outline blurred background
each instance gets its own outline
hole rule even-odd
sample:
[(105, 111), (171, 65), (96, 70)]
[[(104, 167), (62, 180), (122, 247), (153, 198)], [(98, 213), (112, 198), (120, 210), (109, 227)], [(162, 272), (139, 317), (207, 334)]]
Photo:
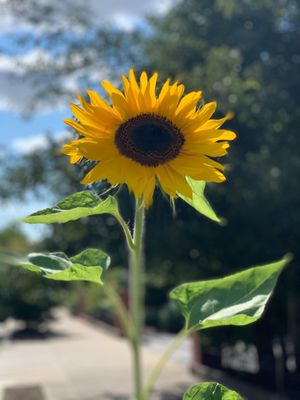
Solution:
[[(223, 185), (207, 185), (207, 196), (218, 214), (227, 220), (223, 227), (212, 223), (181, 202), (176, 202), (176, 218), (167, 202), (158, 192), (153, 206), (147, 216), (147, 264), (146, 323), (155, 332), (176, 332), (182, 325), (180, 313), (168, 299), (169, 290), (182, 282), (219, 277), (249, 266), (261, 264), (281, 258), (287, 252), (294, 253), (294, 260), (282, 275), (268, 310), (260, 322), (246, 327), (230, 327), (205, 331), (193, 339), (193, 349), (190, 362), (196, 371), (199, 364), (253, 388), (251, 399), (258, 399), (254, 391), (256, 387), (271, 393), (269, 398), (300, 399), (300, 280), (299, 265), (300, 219), (299, 196), (300, 161), (299, 155), (300, 79), (300, 4), (298, 0), (188, 0), (184, 1), (154, 0), (148, 2), (112, 0), (64, 0), (0, 0), (0, 163), (0, 323), (2, 335), (0, 339), (0, 371), (6, 368), (1, 359), (6, 327), (13, 318), (24, 323), (10, 333), (9, 340), (20, 340), (28, 335), (41, 340), (57, 306), (65, 306), (75, 314), (83, 314), (118, 326), (109, 304), (94, 286), (82, 284), (64, 284), (46, 282), (5, 262), (3, 255), (23, 255), (32, 250), (63, 251), (72, 256), (86, 247), (100, 247), (112, 256), (111, 279), (126, 298), (126, 252), (121, 233), (113, 218), (104, 216), (48, 227), (19, 225), (18, 218), (50, 205), (60, 198), (83, 189), (79, 182), (84, 170), (78, 166), (70, 166), (67, 158), (59, 154), (60, 145), (74, 135), (63, 125), (63, 119), (71, 116), (69, 102), (74, 101), (77, 94), (91, 88), (104, 95), (99, 82), (107, 78), (120, 85), (119, 75), (133, 66), (138, 71), (159, 72), (160, 82), (169, 77), (182, 81), (189, 90), (203, 89), (206, 101), (217, 100), (219, 117), (231, 110), (235, 116), (226, 126), (239, 134), (225, 162), (228, 181)], [(124, 190), (120, 194), (124, 216), (132, 216), (132, 200)]]

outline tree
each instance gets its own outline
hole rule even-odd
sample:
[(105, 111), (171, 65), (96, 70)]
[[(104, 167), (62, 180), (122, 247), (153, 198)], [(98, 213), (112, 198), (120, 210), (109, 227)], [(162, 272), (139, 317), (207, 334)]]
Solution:
[[(0, 6), (1, 21), (5, 28), (6, 23), (14, 31), (4, 36), (0, 46), (1, 58), (3, 66), (0, 75), (0, 81), (2, 89), (5, 94), (5, 103), (12, 110), (27, 116), (45, 110), (61, 108), (74, 98), (79, 91), (88, 88), (99, 87), (99, 80), (117, 77), (121, 70), (127, 69), (131, 66), (136, 54), (136, 48), (135, 44), (140, 36), (138, 32), (124, 33), (123, 28), (104, 17), (103, 7), (91, 1), (53, 1), (29, 0), (25, 2), (21, 0), (3, 0)], [(142, 6), (137, 5), (137, 9), (143, 9)]]
[(12, 317), (24, 321), (26, 330), (39, 329), (41, 323), (49, 320), (53, 308), (61, 303), (63, 298), (62, 295), (63, 285), (55, 285), (37, 276), (29, 274), (22, 270), (14, 266), (13, 260), (17, 257), (23, 256), (28, 252), (32, 251), (32, 246), (28, 241), (18, 226), (11, 226), (0, 232), (0, 253), (1, 257), (0, 270), (0, 321), (4, 321), (8, 318)]
[[(272, 337), (277, 336), (284, 338), (290, 335), (300, 360), (300, 351), (298, 342), (299, 326), (295, 310), (299, 308), (299, 275), (295, 267), (299, 258), (299, 225), (300, 219), (299, 200), (299, 137), (298, 132), (300, 80), (298, 72), (300, 47), (299, 15), (300, 9), (298, 2), (291, 0), (262, 0), (254, 2), (246, 0), (189, 0), (177, 3), (164, 17), (150, 19), (151, 34), (140, 39), (136, 64), (150, 71), (158, 70), (162, 79), (168, 76), (184, 81), (189, 89), (203, 89), (206, 100), (217, 99), (223, 113), (232, 110), (236, 117), (227, 124), (239, 134), (228, 161), (227, 169), (228, 183), (220, 185), (208, 185), (207, 192), (209, 198), (220, 215), (226, 217), (228, 223), (223, 227), (211, 224), (178, 201), (176, 205), (177, 219), (173, 220), (168, 201), (155, 202), (148, 216), (147, 244), (148, 254), (148, 289), (159, 291), (159, 307), (164, 303), (169, 289), (180, 282), (224, 275), (240, 267), (279, 258), (288, 251), (294, 252), (295, 260), (283, 277), (267, 317), (253, 328), (249, 327), (242, 335), (245, 340), (257, 341), (264, 362), (270, 367)], [(0, 194), (10, 197), (14, 192), (22, 196), (25, 188), (48, 187), (58, 198), (78, 190), (78, 172), (61, 157), (53, 157), (54, 145), (47, 150), (26, 157), (5, 170), (6, 181), (15, 183), (11, 186), (0, 180)], [(71, 252), (80, 250), (75, 242), (80, 238), (80, 246), (98, 244), (114, 256), (113, 264), (122, 263), (124, 254), (119, 244), (120, 233), (117, 227), (111, 231), (112, 220), (104, 218), (102, 227), (96, 227), (91, 217), (89, 221), (54, 227), (45, 244), (49, 250), (59, 248)], [(227, 337), (235, 338), (235, 331), (225, 330), (222, 337), (212, 334), (205, 339), (218, 344)], [(158, 219), (161, 223), (160, 233), (152, 234)], [(130, 215), (131, 207), (128, 199), (124, 210)]]
[[(288, 304), (293, 304), (292, 310), (299, 308), (299, 275), (295, 267), (299, 258), (299, 237), (298, 228), (300, 220), (298, 179), (299, 173), (299, 149), (298, 120), (300, 112), (299, 70), (300, 34), (299, 25), (300, 7), (298, 2), (292, 0), (260, 1), (189, 0), (178, 2), (165, 17), (150, 19), (153, 34), (142, 43), (146, 62), (145, 67), (184, 81), (190, 89), (203, 88), (206, 100), (216, 99), (224, 113), (229, 109), (235, 113), (235, 118), (227, 124), (238, 133), (238, 139), (228, 160), (228, 182), (224, 185), (212, 185), (213, 202), (220, 214), (225, 216), (228, 222), (226, 227), (218, 228), (207, 225), (200, 226), (192, 211), (185, 209), (178, 204), (178, 220), (174, 223), (166, 222), (165, 233), (170, 239), (163, 247), (161, 257), (173, 249), (173, 257), (168, 261), (170, 277), (178, 276), (173, 270), (192, 262), (198, 266), (198, 272), (193, 268), (190, 273), (205, 276), (216, 276), (243, 264), (255, 264), (260, 260), (275, 259), (289, 250), (295, 255), (294, 268), (290, 267), (273, 304), (271, 313), (251, 333), (252, 327), (244, 335), (255, 336), (264, 360), (272, 356), (272, 336), (292, 337), (299, 359), (300, 351), (298, 344), (299, 321), (294, 312), (287, 312)], [(162, 244), (159, 236), (152, 240), (153, 253), (158, 255), (158, 248)], [(183, 220), (190, 222), (183, 235), (178, 229)], [(174, 243), (181, 243), (180, 247)]]

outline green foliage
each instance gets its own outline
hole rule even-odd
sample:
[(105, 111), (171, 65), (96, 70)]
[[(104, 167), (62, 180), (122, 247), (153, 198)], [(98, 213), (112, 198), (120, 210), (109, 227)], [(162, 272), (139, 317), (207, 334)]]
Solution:
[(180, 331), (182, 328), (183, 322), (183, 318), (180, 312), (180, 311), (174, 302), (169, 302), (164, 305), (158, 309), (156, 309), (157, 319), (157, 328), (163, 331), (175, 333)]
[(118, 215), (118, 207), (116, 199), (110, 196), (104, 200), (100, 200), (96, 195), (89, 191), (82, 191), (69, 196), (55, 204), (53, 207), (44, 209), (33, 214), (23, 219), (23, 222), (34, 224), (39, 224), (64, 223), (86, 217), (93, 215), (109, 213), (109, 214)]
[(210, 219), (216, 222), (221, 223), (221, 219), (217, 216), (204, 194), (206, 183), (205, 181), (197, 181), (187, 176), (187, 181), (193, 191), (193, 195), (192, 199), (179, 194), (179, 197), (183, 199), (187, 203), (197, 210), (197, 211), (205, 216)]
[[(260, 259), (276, 259), (287, 251), (291, 251), (299, 258), (299, 226), (300, 222), (299, 201), (299, 146), (300, 86), (299, 71), (300, 34), (299, 29), (300, 3), (293, 0), (273, 1), (265, 0), (253, 2), (246, 0), (190, 0), (177, 2), (163, 17), (150, 18), (152, 33), (143, 42), (145, 69), (159, 71), (161, 78), (171, 77), (182, 81), (190, 90), (203, 89), (205, 101), (217, 100), (220, 115), (232, 110), (235, 117), (225, 124), (239, 135), (225, 159), (225, 174), (228, 179), (225, 184), (212, 185), (208, 188), (213, 197), (215, 209), (229, 221), (226, 230), (203, 224), (199, 230), (198, 221), (193, 222), (193, 214), (177, 202), (178, 220), (162, 228), (162, 235), (170, 238), (161, 251), (162, 258), (172, 264), (169, 277), (180, 276), (181, 265), (190, 263), (189, 272), (197, 278), (203, 278), (237, 268), (241, 262), (253, 263)], [(299, 285), (299, 275), (292, 268), (288, 274), (288, 290), (280, 291), (281, 305), (285, 301), (282, 297), (296, 292)], [(158, 254), (160, 239), (156, 235), (151, 244), (153, 254)], [(201, 253), (196, 260), (189, 258), (189, 250), (196, 248)], [(186, 228), (181, 235), (177, 233), (184, 221)], [(153, 228), (148, 226), (149, 238), (157, 221), (153, 221)], [(292, 219), (288, 210), (294, 210)], [(149, 261), (154, 268), (158, 263)], [(182, 245), (175, 249), (178, 242)], [(161, 271), (161, 264), (156, 269)]]
[(62, 284), (47, 281), (34, 274), (29, 274), (23, 270), (14, 266), (23, 254), (31, 250), (32, 245), (28, 242), (26, 237), (22, 232), (17, 225), (6, 228), (0, 232), (0, 321), (4, 321), (8, 318), (14, 318), (25, 321), (27, 327), (34, 328), (39, 328), (39, 324), (48, 320), (51, 316), (52, 309), (62, 303), (64, 288)]
[(37, 326), (42, 322), (47, 321), (51, 316), (52, 309), (62, 303), (64, 288), (60, 285), (55, 285), (48, 281), (48, 282), (37, 275), (29, 274), (19, 268), (1, 263), (0, 270), (0, 321), (4, 321), (8, 318), (14, 318), (25, 321), (28, 326)]
[(11, 252), (20, 251), (24, 251), (25, 249), (29, 249), (31, 246), (24, 234), (22, 232), (19, 225), (18, 224), (14, 224), (9, 226), (0, 231), (0, 253), (2, 258), (1, 250), (2, 251), (8, 252), (13, 251)]
[(194, 330), (227, 325), (246, 325), (254, 322), (260, 318), (271, 295), (275, 287), (279, 275), (284, 267), (291, 259), (287, 256), (280, 261), (270, 264), (251, 268), (241, 272), (219, 279), (183, 284), (171, 291), (170, 297), (178, 303), (186, 321), (186, 330)]
[(25, 269), (41, 275), (45, 278), (54, 280), (65, 281), (86, 281), (103, 284), (101, 278), (102, 272), (108, 268), (110, 261), (110, 257), (101, 250), (93, 249), (87, 249), (77, 255), (69, 258), (62, 252), (58, 252), (45, 254), (39, 253), (32, 253), (28, 255), (29, 262), (27, 263), (21, 262), (20, 266)]
[(206, 382), (201, 384), (195, 385), (189, 388), (185, 393), (182, 400), (244, 400), (237, 392), (233, 391), (218, 383), (214, 382)]
[[(30, 116), (48, 106), (52, 108), (55, 103), (62, 101), (67, 103), (74, 94), (74, 89), (65, 85), (62, 79), (74, 79), (78, 89), (96, 87), (100, 79), (107, 78), (107, 74), (115, 80), (119, 73), (129, 69), (135, 62), (137, 50), (135, 44), (139, 35), (135, 32), (124, 34), (123, 29), (119, 28), (117, 24), (108, 24), (100, 17), (101, 23), (89, 5), (83, 0), (70, 7), (66, 4), (31, 0), (27, 0), (25, 5), (22, 1), (18, 1), (17, 5), (9, 0), (4, 0), (5, 14), (10, 16), (13, 21), (24, 21), (29, 30), (18, 35), (10, 35), (11, 46), (4, 46), (0, 49), (5, 54), (10, 55), (10, 48), (14, 48), (16, 53), (25, 49), (33, 48), (40, 52), (46, 45), (49, 52), (58, 56), (61, 62), (57, 63), (55, 59), (44, 62), (24, 63), (16, 60), (12, 67), (13, 71), (15, 65), (26, 75), (27, 79), (34, 82), (24, 101), (18, 103), (16, 110)], [(108, 68), (105, 72), (99, 70), (99, 65), (103, 61)], [(43, 21), (45, 28), (43, 32), (39, 32), (40, 21)], [(75, 33), (68, 37), (67, 32), (80, 32), (80, 36)], [(10, 107), (15, 110), (13, 103)]]
[[(241, 329), (227, 327), (202, 332), (201, 336), (213, 341), (213, 351), (219, 353), (222, 343), (238, 340), (249, 341), (257, 346), (261, 364), (268, 370), (273, 370), (272, 338), (277, 337), (290, 337), (293, 343), (298, 366), (300, 361), (299, 320), (297, 311), (300, 306), (300, 276), (298, 267), (300, 258), (300, 214), (299, 155), (300, 79), (299, 68), (300, 40), (299, 20), (300, 16), (300, 2), (293, 0), (258, 1), (238, 0), (189, 0), (176, 2), (165, 15), (150, 19), (152, 33), (142, 43), (144, 50), (144, 68), (150, 71), (159, 71), (162, 80), (170, 76), (181, 81), (191, 90), (203, 89), (205, 101), (216, 100), (218, 104), (217, 118), (232, 110), (235, 117), (224, 125), (237, 133), (237, 137), (224, 161), (227, 180), (224, 184), (212, 184), (206, 189), (216, 211), (228, 221), (227, 225), (221, 228), (204, 220), (200, 224), (193, 211), (179, 200), (176, 205), (177, 217), (174, 221), (166, 206), (154, 204), (151, 218), (147, 226), (148, 268), (153, 276), (163, 276), (167, 291), (169, 281), (175, 286), (188, 281), (199, 281), (230, 274), (239, 270), (240, 265), (258, 265), (261, 260), (277, 260), (289, 250), (295, 255), (293, 265), (287, 269), (281, 279), (267, 314), (260, 322)], [(159, 220), (161, 229), (153, 234)], [(207, 354), (212, 348), (204, 347), (203, 352)], [(293, 390), (286, 384), (287, 391)]]
[[(147, 218), (147, 272), (158, 289), (164, 292), (185, 281), (202, 280), (236, 271), (243, 262), (254, 266), (260, 259), (277, 259), (288, 250), (295, 254), (295, 265), (299, 257), (299, 149), (300, 84), (299, 63), (300, 42), (299, 37), (299, 3), (293, 0), (252, 2), (247, 0), (190, 0), (179, 2), (161, 17), (151, 19), (152, 30), (141, 43), (145, 53), (141, 55), (136, 42), (134, 47), (138, 56), (132, 65), (139, 65), (141, 59), (148, 71), (158, 71), (162, 79), (169, 76), (180, 79), (190, 89), (204, 89), (205, 100), (217, 99), (222, 115), (232, 109), (236, 117), (226, 124), (239, 134), (227, 158), (226, 173), (228, 181), (221, 185), (210, 185), (207, 189), (218, 212), (230, 222), (223, 228), (204, 220), (200, 223), (193, 210), (179, 200), (176, 205), (177, 218), (174, 220), (167, 202), (155, 201)], [(53, 142), (52, 147), (23, 157), (8, 157), (4, 159), (0, 184), (0, 197), (10, 199), (23, 198), (28, 188), (38, 194), (41, 186), (59, 198), (80, 189), (79, 178), (84, 172), (68, 163), (67, 157), (58, 156)], [(262, 363), (271, 367), (272, 351), (270, 344), (274, 336), (292, 336), (298, 364), (300, 352), (296, 331), (290, 328), (298, 325), (299, 291), (300, 275), (297, 268), (289, 268), (280, 283), (268, 314), (261, 323), (250, 325), (247, 329), (236, 330), (242, 339), (248, 334), (258, 347)], [(57, 224), (49, 227), (50, 234), (42, 245), (49, 249), (60, 249), (70, 254), (81, 251), (83, 247), (100, 245), (115, 257), (115, 263), (122, 264), (126, 254), (120, 243), (120, 231), (113, 225), (114, 219), (110, 216), (99, 216), (101, 223), (95, 223), (95, 217), (74, 222), (64, 226)], [(208, 335), (215, 338), (216, 346), (232, 338), (233, 331), (211, 330)], [(130, 216), (130, 206), (126, 194), (120, 203)], [(79, 47), (72, 49), (83, 55), (87, 44), (80, 39)], [(106, 52), (111, 52), (110, 39), (114, 36), (107, 32)], [(103, 42), (93, 37), (90, 44), (101, 48)], [(123, 34), (127, 50), (133, 45)], [(123, 68), (124, 63), (114, 63)]]

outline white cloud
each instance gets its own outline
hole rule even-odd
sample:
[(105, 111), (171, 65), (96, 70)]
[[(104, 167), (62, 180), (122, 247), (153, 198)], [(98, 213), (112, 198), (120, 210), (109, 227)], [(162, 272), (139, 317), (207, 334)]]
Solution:
[[(44, 200), (40, 201), (35, 201), (32, 199), (29, 201), (22, 202), (18, 201), (12, 201), (8, 203), (0, 203), (0, 230), (4, 229), (8, 226), (12, 224), (20, 222), (20, 219), (40, 209), (44, 208), (49, 207), (49, 201)], [(48, 231), (48, 227), (41, 225), (32, 225), (22, 224), (21, 226), (22, 230), (26, 236), (30, 241), (40, 241), (46, 235)]]
[[(3, 54), (0, 54), (0, 110), (8, 110), (22, 113), (31, 111), (28, 109), (38, 93), (43, 91), (43, 89), (48, 87), (51, 74), (51, 67), (48, 72), (46, 71), (38, 70), (34, 73), (33, 69), (44, 64), (49, 64), (55, 61), (45, 52), (37, 49), (33, 49), (22, 56), (14, 57)], [(43, 102), (41, 98), (40, 107), (44, 109), (51, 108), (47, 101)], [(63, 105), (56, 104), (56, 109)]]
[(11, 147), (15, 150), (19, 152), (24, 154), (28, 154), (33, 152), (38, 149), (43, 149), (47, 147), (47, 141), (48, 143), (47, 136), (45, 135), (36, 135), (38, 136), (33, 136), (28, 138), (22, 137), (24, 138), (18, 138), (13, 140), (11, 144)]
[[(0, 110), (13, 111), (17, 113), (30, 115), (34, 112), (40, 112), (62, 109), (87, 82), (91, 82), (91, 87), (95, 82), (111, 77), (110, 69), (100, 57), (97, 50), (85, 49), (84, 53), (72, 54), (72, 56), (67, 54), (54, 58), (51, 54), (39, 49), (32, 49), (21, 56), (13, 56), (5, 54), (0, 54)], [(148, 13), (153, 12), (157, 14), (165, 12), (174, 0), (155, 0), (149, 1), (131, 0), (127, 1), (121, 0), (27, 0), (23, 2), (13, 2), (9, 0), (0, 0), (1, 19), (0, 34), (9, 31), (21, 33), (25, 30), (31, 30), (34, 35), (41, 36), (47, 31), (61, 30), (67, 32), (73, 29), (78, 34), (79, 30), (98, 28), (103, 22), (107, 22), (129, 32)], [(46, 5), (52, 12), (44, 13), (40, 11)], [(38, 20), (38, 23), (30, 24), (30, 18)]]
[[(149, 1), (133, 0), (66, 0), (27, 0), (23, 2), (13, 2), (10, 0), (0, 0), (1, 14), (2, 12), (0, 32), (7, 32), (19, 30), (36, 30), (43, 31), (57, 27), (62, 27), (66, 28), (78, 26), (83, 19), (89, 19), (90, 24), (99, 24), (99, 22), (120, 22), (121, 27), (126, 27), (126, 29), (138, 19), (142, 18), (149, 13), (161, 14), (167, 10), (175, 0), (153, 0)], [(23, 16), (29, 16), (33, 19), (37, 16), (39, 11), (42, 12), (43, 7), (48, 7), (48, 13), (44, 15), (43, 19), (40, 18), (37, 29), (37, 24), (30, 24), (29, 19)], [(49, 9), (52, 9), (53, 13), (49, 13)]]
[[(73, 59), (73, 64), (74, 72), (66, 75), (65, 71), (66, 65), (66, 59), (58, 57), (54, 58), (49, 53), (37, 49), (33, 49), (21, 56), (14, 57), (2, 54), (0, 54), (0, 109), (23, 114), (30, 114), (33, 112), (45, 112), (64, 108), (69, 101), (71, 101), (80, 89), (80, 81), (87, 76), (91, 82), (109, 77), (109, 70), (101, 60), (97, 60), (97, 55), (94, 54), (95, 60), (91, 62), (88, 66), (81, 67), (80, 54), (77, 61)], [(91, 61), (93, 56), (92, 52), (90, 52)]]
[(139, 20), (140, 19), (133, 15), (130, 15), (122, 13), (115, 13), (112, 18), (112, 22), (116, 24), (119, 28), (127, 32), (128, 32), (132, 31), (139, 21)]
[[(27, 137), (20, 137), (13, 140), (10, 145), (13, 150), (23, 154), (29, 154), (41, 149), (46, 149), (49, 143), (49, 135), (43, 134), (38, 134), (33, 136)], [(52, 137), (53, 140), (58, 143), (71, 139), (72, 136), (69, 131), (62, 131), (55, 133)]]
[(37, 73), (35, 76), (25, 72), (21, 74), (16, 71), (4, 70), (0, 70), (0, 109), (6, 111), (13, 111), (17, 113), (28, 114), (31, 112), (34, 100), (38, 100), (38, 107), (36, 107), (35, 111), (49, 111), (53, 109), (62, 109), (65, 105), (64, 101), (58, 102), (60, 101), (55, 102), (55, 106), (49, 102), (47, 98), (41, 97), (37, 98), (38, 93), (48, 88), (49, 79), (40, 79), (41, 75)]
[[(137, 20), (143, 18), (147, 14), (151, 13), (160, 14), (166, 11), (171, 6), (172, 0), (154, 0), (150, 1), (132, 0), (125, 1), (123, 0), (104, 0), (98, 1), (90, 0), (86, 0), (85, 3), (92, 12), (96, 21), (103, 19), (109, 21), (115, 21), (117, 24), (120, 23), (121, 27), (126, 26), (134, 26)], [(75, 3), (79, 5), (82, 4), (82, 0), (76, 0)], [(124, 24), (125, 20), (127, 24)]]

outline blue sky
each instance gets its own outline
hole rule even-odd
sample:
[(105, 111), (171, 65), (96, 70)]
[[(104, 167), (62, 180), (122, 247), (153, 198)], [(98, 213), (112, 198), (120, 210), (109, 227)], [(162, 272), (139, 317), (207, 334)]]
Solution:
[[(0, 136), (0, 150), (4, 148), (7, 149), (14, 154), (14, 157), (18, 157), (19, 154), (28, 152), (42, 145), (45, 135), (56, 135), (58, 132), (62, 132), (65, 128), (63, 121), (66, 117), (70, 115), (70, 111), (67, 107), (66, 109), (38, 114), (26, 119), (16, 112), (8, 111), (0, 111), (0, 117), (2, 128), (2, 133)], [(49, 200), (45, 201), (35, 200), (33, 196), (27, 202), (11, 201), (5, 204), (0, 204), (0, 229), (12, 223), (17, 222), (20, 218), (45, 207), (49, 206)], [(22, 224), (22, 229), (31, 240), (38, 240), (41, 236), (47, 232), (47, 228), (40, 226), (35, 226)]]
[[(28, 33), (36, 37), (40, 37), (53, 29), (63, 26), (69, 32), (73, 32), (72, 19), (67, 20), (76, 8), (86, 10), (88, 6), (93, 11), (88, 15), (95, 27), (108, 22), (113, 26), (127, 31), (137, 26), (145, 25), (144, 16), (148, 13), (163, 13), (174, 0), (153, 0), (149, 2), (140, 2), (140, 0), (101, 0), (101, 4), (92, 0), (51, 0), (51, 6), (57, 7), (57, 18), (51, 21), (42, 20), (38, 27), (30, 23), (20, 12), (14, 13), (13, 2), (8, 2), (0, 18), (0, 116), (1, 122), (0, 145), (0, 158), (4, 151), (9, 151), (13, 157), (19, 157), (23, 153), (33, 151), (45, 144), (45, 135), (60, 137), (66, 129), (63, 120), (71, 115), (68, 102), (74, 99), (79, 89), (78, 83), (82, 77), (78, 74), (57, 82), (62, 84), (69, 96), (69, 101), (65, 98), (60, 104), (45, 98), (40, 108), (35, 111), (30, 118), (25, 118), (21, 115), (29, 111), (31, 102), (36, 98), (35, 90), (43, 91), (43, 84), (60, 77), (51, 75), (60, 61), (43, 47), (35, 48), (31, 45), (25, 44), (20, 46), (16, 45), (14, 39), (19, 38)], [(0, 202), (0, 229), (24, 216), (41, 208), (49, 206), (49, 202), (40, 202), (33, 197), (27, 202), (20, 202), (11, 200), (9, 204)], [(92, 69), (83, 72), (96, 81), (102, 80), (107, 72), (106, 66), (95, 64)], [(44, 231), (42, 227), (34, 226), (27, 227), (23, 224), (23, 228), (31, 239), (38, 239)], [(48, 67), (48, 71), (39, 68), (44, 62)], [(46, 0), (37, 0), (37, 5), (44, 5)], [(30, 13), (30, 0), (25, 4)], [(74, 35), (81, 35), (80, 30), (74, 30)], [(51, 62), (54, 67), (51, 71)]]
[(0, 146), (12, 150), (16, 150), (14, 144), (17, 141), (22, 140), (26, 141), (45, 133), (51, 134), (65, 129), (63, 120), (71, 114), (67, 107), (66, 109), (42, 113), (35, 115), (29, 118), (25, 118), (16, 112), (8, 111), (0, 111), (0, 117), (2, 128), (2, 133), (0, 136)]
[[(19, 154), (39, 146), (43, 141), (44, 133), (55, 135), (56, 133), (65, 130), (63, 119), (70, 114), (69, 108), (62, 110), (38, 114), (26, 119), (17, 113), (10, 111), (0, 111), (0, 116), (2, 128), (2, 133), (0, 136), (0, 149), (3, 148), (9, 149), (17, 158)], [(0, 229), (14, 222), (16, 222), (22, 217), (34, 212), (39, 209), (44, 208), (50, 205), (48, 201), (35, 200), (33, 196), (27, 202), (11, 201), (5, 204), (0, 204)], [(47, 232), (47, 228), (39, 225), (35, 226), (23, 224), (22, 229), (31, 240), (37, 240)]]

